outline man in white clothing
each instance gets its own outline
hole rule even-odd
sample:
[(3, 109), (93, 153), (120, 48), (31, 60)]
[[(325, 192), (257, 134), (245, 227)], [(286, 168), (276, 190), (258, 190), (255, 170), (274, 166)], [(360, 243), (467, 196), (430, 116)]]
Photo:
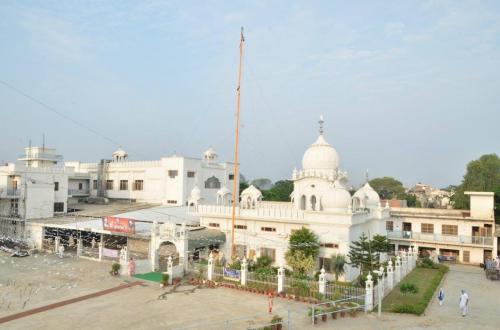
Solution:
[(468, 294), (463, 290), (461, 290), (461, 293), (459, 303), (459, 307), (461, 311), (463, 317), (465, 317), (467, 313), (468, 308), (469, 298)]

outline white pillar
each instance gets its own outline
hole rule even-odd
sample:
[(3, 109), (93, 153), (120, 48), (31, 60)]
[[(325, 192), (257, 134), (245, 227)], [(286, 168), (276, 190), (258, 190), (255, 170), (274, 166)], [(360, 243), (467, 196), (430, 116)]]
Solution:
[(413, 248), (413, 268), (417, 267), (416, 266), (416, 264), (418, 257), (418, 249), (415, 245)]
[(53, 252), (58, 253), (59, 249), (60, 242), (60, 238), (61, 237), (57, 236), (55, 238), (55, 243), (54, 247), (55, 251)]
[(389, 260), (387, 270), (387, 285), (388, 291), (391, 291), (393, 289), (394, 285), (394, 272), (392, 262), (392, 260)]
[(207, 277), (208, 280), (211, 281), (213, 280), (213, 267), (214, 259), (212, 253), (210, 253), (208, 260)]
[(173, 261), (171, 256), (168, 256), (167, 263), (167, 274), (169, 275), (168, 284), (171, 285), (173, 281)]
[(278, 293), (280, 293), (284, 292), (285, 274), (284, 267), (281, 265), (278, 269), (278, 289)]
[(379, 297), (383, 298), (384, 297), (385, 289), (385, 281), (386, 279), (384, 275), (385, 271), (383, 266), (380, 266), (379, 271), (379, 278), (378, 285), (380, 292), (379, 290), (379, 294), (381, 294)]
[(244, 286), (246, 285), (247, 275), (247, 261), (244, 257), (241, 263), (241, 275), (240, 279), (241, 281), (241, 285)]
[(366, 284), (365, 303), (365, 310), (368, 311), (372, 311), (373, 309), (373, 282), (371, 273), (369, 273), (367, 277)]
[(78, 238), (77, 241), (77, 257), (80, 257), (82, 254), (83, 244), (83, 240), (80, 238)]
[(99, 242), (98, 243), (99, 259), (99, 261), (102, 261), (103, 255), (103, 251), (104, 245), (102, 241), (101, 241)]
[(396, 256), (395, 273), (395, 284), (399, 283), (401, 279), (401, 260), (399, 255)]
[(406, 276), (408, 269), (408, 259), (407, 252), (405, 251), (403, 251), (402, 258), (402, 268), (401, 266), (402, 271), (401, 278), (404, 278)]
[(319, 293), (323, 295), (325, 295), (326, 291), (326, 276), (324, 267), (323, 267), (320, 272), (319, 279)]

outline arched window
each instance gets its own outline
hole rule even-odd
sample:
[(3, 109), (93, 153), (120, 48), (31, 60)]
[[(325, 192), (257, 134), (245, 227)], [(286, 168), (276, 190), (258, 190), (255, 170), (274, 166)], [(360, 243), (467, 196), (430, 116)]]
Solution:
[(311, 206), (311, 208), (313, 211), (316, 210), (316, 199), (315, 195), (312, 195), (310, 200)]
[(205, 181), (205, 188), (210, 189), (218, 189), (221, 187), (221, 183), (220, 183), (219, 179), (214, 176), (213, 176), (209, 178)]
[(300, 201), (300, 208), (301, 210), (305, 210), (306, 208), (306, 196), (304, 195), (302, 195)]

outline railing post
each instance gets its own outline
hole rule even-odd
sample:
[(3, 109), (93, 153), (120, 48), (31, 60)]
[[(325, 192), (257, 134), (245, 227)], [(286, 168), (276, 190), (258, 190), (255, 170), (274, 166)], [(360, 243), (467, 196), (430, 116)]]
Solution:
[(371, 273), (369, 273), (367, 277), (366, 283), (365, 302), (365, 311), (372, 311), (373, 309), (373, 282)]
[(213, 264), (214, 260), (213, 255), (211, 252), (208, 259), (207, 277), (207, 279), (210, 281), (212, 281), (213, 277)]
[(82, 253), (83, 245), (83, 240), (80, 238), (78, 238), (77, 241), (77, 257), (81, 257)]
[(389, 260), (387, 268), (387, 287), (389, 291), (393, 289), (394, 283), (394, 274), (392, 260)]
[(173, 282), (173, 261), (171, 256), (168, 256), (167, 263), (167, 273), (169, 276), (168, 283), (170, 286)]
[(57, 254), (59, 252), (60, 238), (61, 237), (57, 236), (55, 238), (54, 252)]
[(323, 266), (320, 272), (319, 279), (319, 293), (323, 295), (324, 296), (326, 292), (326, 276), (324, 267)]
[(98, 243), (99, 259), (99, 261), (102, 261), (103, 257), (103, 248), (104, 246), (102, 241), (101, 241), (99, 242)]
[(278, 269), (278, 278), (277, 276), (278, 281), (277, 290), (278, 293), (282, 293), (284, 292), (285, 274), (284, 268), (282, 264)]
[(401, 260), (399, 254), (396, 256), (395, 273), (395, 284), (399, 283), (401, 279)]
[(407, 251), (403, 251), (402, 256), (402, 271), (401, 278), (403, 278), (405, 277), (407, 273), (408, 261)]
[(244, 257), (241, 263), (241, 273), (240, 282), (242, 286), (246, 286), (247, 274), (247, 261)]

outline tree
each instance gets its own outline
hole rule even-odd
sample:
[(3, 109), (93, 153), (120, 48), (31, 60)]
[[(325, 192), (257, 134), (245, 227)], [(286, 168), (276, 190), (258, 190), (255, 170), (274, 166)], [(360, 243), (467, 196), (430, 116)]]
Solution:
[(289, 180), (282, 180), (275, 183), (271, 189), (263, 191), (263, 200), (268, 201), (290, 201), (290, 196), (293, 191), (293, 182)]
[(377, 192), (382, 199), (398, 198), (398, 196), (405, 193), (405, 189), (401, 182), (391, 177), (385, 177), (381, 178), (376, 178), (369, 181), (370, 186)]
[(251, 185), (253, 185), (260, 190), (268, 190), (272, 188), (273, 186), (273, 184), (271, 180), (266, 178), (260, 178), (251, 181)]
[(368, 238), (363, 232), (358, 241), (351, 242), (350, 249), (348, 255), (349, 261), (348, 263), (354, 267), (360, 269), (361, 275), (366, 271), (371, 271), (376, 268), (377, 264), (377, 257), (376, 252), (372, 249), (370, 240)]
[(334, 273), (335, 275), (336, 281), (338, 281), (338, 278), (344, 274), (345, 272), (346, 257), (342, 254), (336, 254), (332, 255), (331, 260), (330, 271)]
[(470, 199), (463, 193), (466, 191), (491, 191), (495, 192), (495, 217), (498, 221), (500, 217), (500, 158), (495, 154), (486, 154), (475, 160), (468, 163), (466, 173), (463, 178), (462, 183), (457, 187), (452, 199), (455, 208), (460, 209), (470, 209)]
[(380, 263), (380, 254), (389, 252), (390, 249), (390, 245), (388, 240), (386, 236), (380, 235), (374, 235), (374, 236), (371, 242), (371, 247), (372, 251), (376, 253), (378, 263)]
[(313, 270), (315, 266), (315, 258), (311, 255), (306, 255), (304, 251), (300, 250), (291, 251), (293, 250), (288, 250), (285, 255), (285, 259), (287, 263), (287, 265), (291, 267), (293, 271), (301, 274), (306, 274)]
[(318, 238), (315, 233), (307, 228), (303, 227), (302, 228), (292, 233), (289, 239), (289, 251), (295, 252), (298, 251), (302, 251), (306, 257), (311, 256), (315, 260), (319, 253), (320, 244)]

